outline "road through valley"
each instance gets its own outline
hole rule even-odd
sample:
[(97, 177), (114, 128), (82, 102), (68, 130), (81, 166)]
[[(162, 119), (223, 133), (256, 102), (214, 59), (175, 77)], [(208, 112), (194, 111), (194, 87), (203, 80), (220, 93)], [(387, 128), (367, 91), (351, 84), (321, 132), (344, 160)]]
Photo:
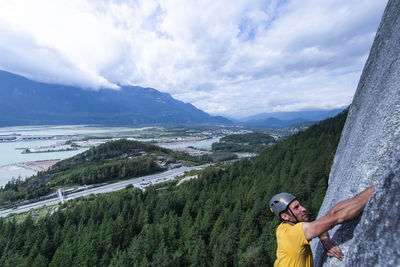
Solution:
[[(123, 189), (128, 185), (131, 184), (135, 187), (143, 189), (144, 187), (155, 184), (167, 181), (172, 180), (181, 175), (186, 171), (204, 168), (210, 165), (201, 165), (203, 166), (183, 167), (168, 170), (164, 172), (154, 174), (130, 179), (114, 183), (108, 184), (103, 185), (98, 187), (92, 188), (69, 194), (64, 198), (68, 199), (66, 200), (80, 197), (87, 196), (91, 194), (97, 194), (106, 193)], [(47, 205), (47, 206), (56, 204), (60, 202), (59, 197), (49, 199), (45, 200), (24, 205), (18, 206), (18, 208), (0, 210), (0, 217), (4, 217), (10, 214), (15, 213), (19, 213), (24, 212), (41, 207)]]

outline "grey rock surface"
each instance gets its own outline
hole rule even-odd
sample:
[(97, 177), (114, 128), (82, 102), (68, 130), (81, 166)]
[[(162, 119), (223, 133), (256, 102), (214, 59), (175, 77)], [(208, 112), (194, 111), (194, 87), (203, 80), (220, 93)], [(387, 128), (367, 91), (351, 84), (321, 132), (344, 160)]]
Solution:
[(334, 258), (327, 258), (318, 239), (313, 240), (312, 248), (314, 257), (314, 266), (400, 266), (400, 0), (389, 0), (367, 61), (362, 74), (343, 130), (330, 175), (328, 189), (318, 217), (325, 215), (334, 205), (359, 193), (371, 185), (377, 186), (363, 213), (360, 217), (333, 228), (330, 232), (331, 237), (337, 242), (345, 255), (344, 260), (340, 261)]

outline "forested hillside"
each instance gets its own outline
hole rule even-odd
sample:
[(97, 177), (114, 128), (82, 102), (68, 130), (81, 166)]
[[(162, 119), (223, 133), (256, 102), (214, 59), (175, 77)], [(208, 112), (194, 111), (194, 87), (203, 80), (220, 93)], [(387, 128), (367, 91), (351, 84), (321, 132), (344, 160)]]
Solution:
[(54, 213), (35, 222), (33, 217), (28, 217), (22, 224), (12, 220), (0, 219), (0, 266), (220, 266), (272, 266), (275, 256), (275, 229), (278, 222), (269, 211), (268, 204), (271, 196), (280, 191), (285, 191), (295, 194), (309, 210), (311, 219), (315, 216), (322, 201), (327, 185), (328, 175), (347, 113), (342, 113), (334, 118), (323, 121), (265, 150), (255, 158), (238, 161), (231, 166), (220, 168), (207, 168), (196, 178), (176, 186), (176, 182), (157, 188), (152, 186), (144, 192), (137, 189), (127, 189), (117, 192), (68, 202)]
[(237, 152), (259, 152), (265, 149), (269, 145), (276, 143), (275, 139), (271, 136), (265, 133), (255, 132), (256, 133), (239, 134), (235, 134), (229, 135), (220, 139), (219, 142), (212, 144), (212, 151)]
[(175, 163), (178, 161), (193, 164), (198, 164), (204, 162), (199, 158), (191, 157), (182, 153), (177, 153), (170, 150), (153, 145), (131, 140), (120, 139), (102, 144), (89, 150), (68, 159), (58, 162), (47, 171), (41, 172), (27, 179), (14, 179), (7, 183), (4, 188), (0, 188), (0, 205), (8, 204), (16, 201), (40, 197), (55, 191), (60, 186), (68, 186), (100, 183), (113, 181), (146, 175), (165, 170), (165, 168), (157, 164), (157, 159), (161, 158), (171, 163)]

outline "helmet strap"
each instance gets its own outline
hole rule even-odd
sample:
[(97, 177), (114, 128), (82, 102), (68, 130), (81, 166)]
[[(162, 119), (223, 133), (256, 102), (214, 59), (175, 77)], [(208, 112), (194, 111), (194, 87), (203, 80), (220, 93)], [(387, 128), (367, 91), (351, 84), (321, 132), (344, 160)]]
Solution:
[(288, 220), (283, 220), (284, 222), (288, 222), (296, 224), (296, 223), (300, 223), (299, 222), (297, 218), (289, 207), (288, 208), (288, 209), (292, 215), (295, 219), (296, 221), (295, 222)]
[(288, 208), (290, 212), (296, 220), (296, 224), (297, 223), (299, 222), (297, 218), (294, 214), (290, 208)]

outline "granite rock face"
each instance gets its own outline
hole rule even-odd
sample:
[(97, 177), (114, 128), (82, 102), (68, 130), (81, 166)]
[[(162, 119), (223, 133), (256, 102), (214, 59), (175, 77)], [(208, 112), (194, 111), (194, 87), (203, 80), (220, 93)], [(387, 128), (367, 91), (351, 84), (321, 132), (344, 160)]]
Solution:
[(345, 255), (344, 260), (340, 261), (334, 258), (327, 258), (318, 239), (314, 239), (312, 246), (315, 266), (400, 266), (400, 1), (394, 0), (389, 0), (354, 97), (335, 157), (330, 175), (328, 189), (318, 217), (325, 215), (334, 205), (359, 193), (371, 185), (377, 186), (363, 213), (360, 217), (333, 228), (330, 232), (331, 237), (337, 242)]

